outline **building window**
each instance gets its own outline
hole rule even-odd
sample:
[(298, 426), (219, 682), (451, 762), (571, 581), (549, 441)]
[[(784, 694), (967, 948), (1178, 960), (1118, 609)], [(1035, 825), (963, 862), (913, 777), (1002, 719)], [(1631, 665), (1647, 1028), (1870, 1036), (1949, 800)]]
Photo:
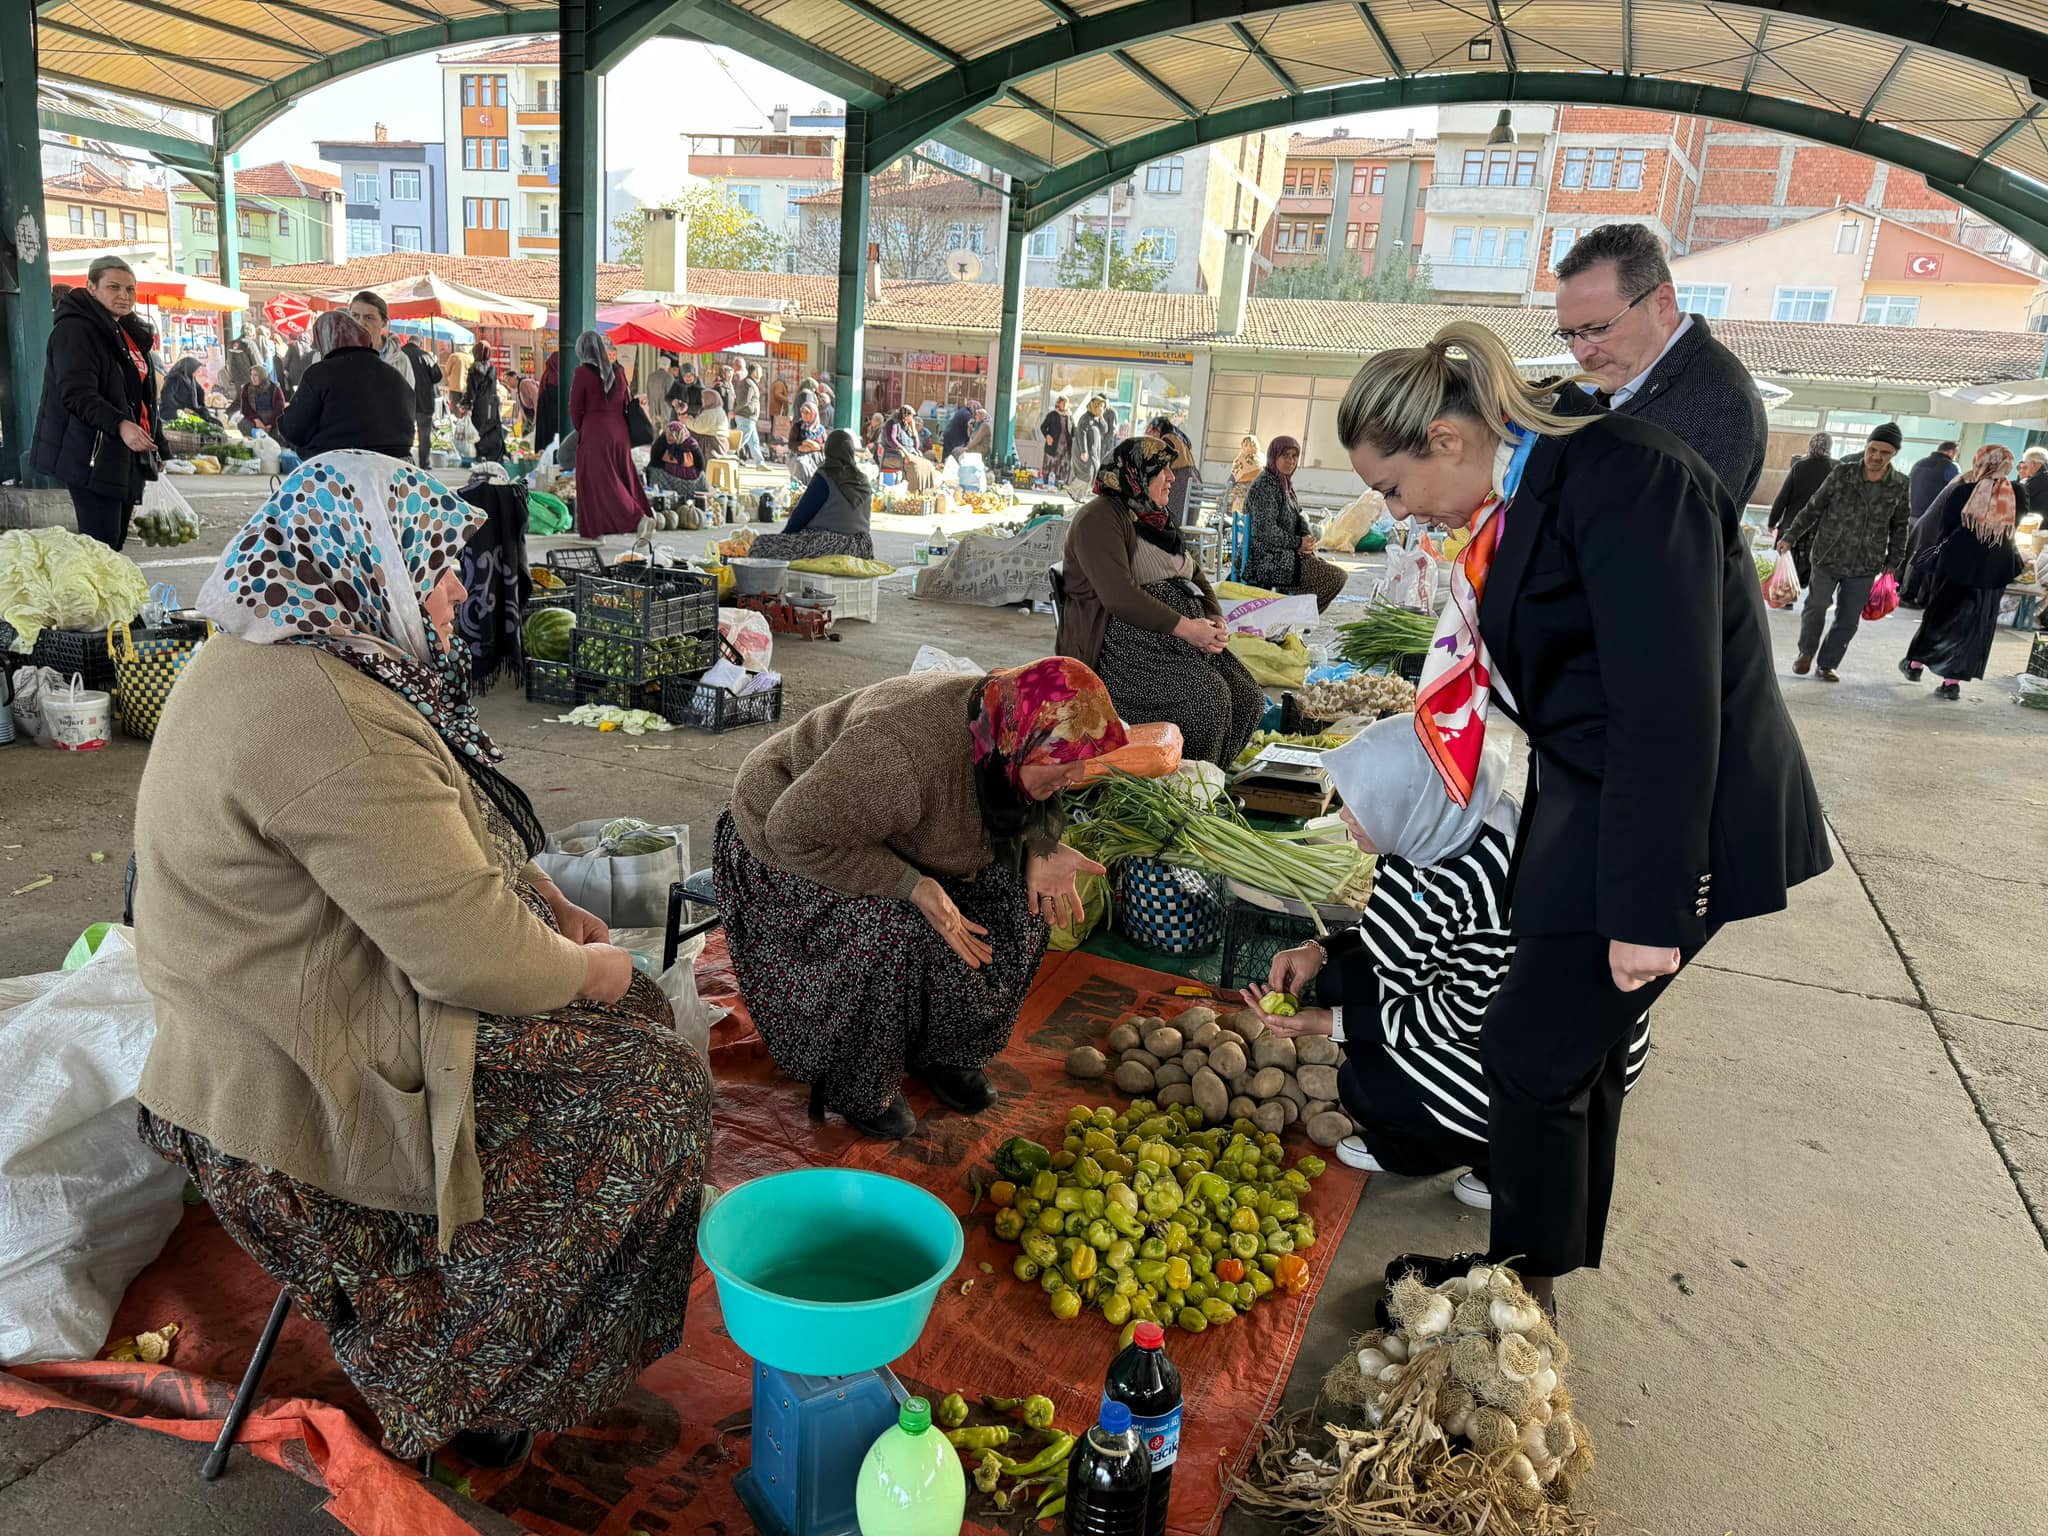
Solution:
[(1568, 149), (1564, 152), (1559, 186), (1567, 188), (1578, 188), (1586, 186), (1589, 151), (1582, 149)]
[(1351, 186), (1352, 196), (1366, 195), (1370, 186), (1371, 168), (1362, 164), (1354, 165)]
[(1294, 167), (1290, 166), (1284, 169), (1281, 190), (1283, 196), (1295, 195), (1298, 189), (1298, 170)]
[(1695, 314), (1707, 319), (1725, 319), (1730, 288), (1728, 284), (1680, 284), (1675, 287), (1676, 304), (1681, 313)]
[(1570, 227), (1553, 228), (1550, 249), (1550, 264), (1554, 273), (1576, 242), (1578, 230)]
[(501, 172), (510, 170), (509, 141), (506, 137), (495, 140), (496, 152), (496, 169)]
[(92, 232), (95, 237), (104, 238), (108, 232), (107, 210), (95, 208), (92, 212)]
[(1146, 192), (1167, 195), (1180, 193), (1183, 189), (1184, 169), (1184, 156), (1170, 156), (1152, 163), (1146, 167)]
[(550, 105), (552, 81), (542, 80), (536, 85), (536, 109), (543, 112), (554, 110)]
[(1477, 263), (1484, 266), (1499, 265), (1500, 229), (1493, 227), (1480, 228), (1477, 249)]
[(421, 173), (417, 170), (392, 170), (391, 175), (391, 196), (394, 200), (419, 201), (421, 196)]
[(1773, 318), (1780, 321), (1823, 322), (1830, 321), (1834, 292), (1831, 288), (1779, 287), (1775, 291)]
[(74, 205), (69, 208), (69, 226), (72, 234), (81, 236), (85, 233), (86, 225), (84, 208)]
[(1148, 243), (1150, 248), (1147, 260), (1154, 265), (1171, 265), (1177, 258), (1177, 231), (1168, 227), (1149, 227), (1141, 230), (1141, 240)]
[(132, 213), (123, 213), (121, 217), (122, 235), (125, 240), (133, 241), (138, 238), (139, 228), (137, 216)]
[(1645, 164), (1645, 151), (1638, 149), (1625, 149), (1620, 152), (1620, 160), (1617, 173), (1617, 184), (1621, 189), (1636, 190), (1642, 188)]
[(1034, 258), (1051, 258), (1057, 254), (1057, 232), (1054, 226), (1049, 225), (1030, 232), (1027, 247), (1028, 256)]
[(966, 227), (964, 223), (956, 222), (949, 225), (946, 244), (948, 250), (958, 250), (964, 248), (966, 243)]
[(1479, 186), (1485, 183), (1485, 152), (1481, 150), (1468, 150), (1463, 153), (1461, 183), (1466, 186)]
[(761, 188), (757, 185), (733, 185), (728, 187), (728, 192), (733, 202), (749, 214), (759, 217), (761, 205)]
[(215, 231), (215, 210), (210, 207), (195, 207), (193, 211), (193, 229), (199, 233), (211, 233)]
[(1536, 183), (1538, 155), (1536, 151), (1517, 151), (1515, 162), (1514, 185), (1518, 187), (1533, 187)]
[(351, 192), (350, 201), (362, 204), (376, 205), (379, 201), (378, 178), (375, 173), (356, 172), (351, 175)]
[(207, 276), (215, 275), (215, 259), (211, 254), (199, 253), (194, 256), (194, 275)]
[(1350, 222), (1346, 224), (1345, 237), (1345, 249), (1355, 251), (1360, 248), (1361, 226), (1359, 222)]
[(463, 165), (465, 169), (472, 170), (477, 169), (477, 160), (479, 140), (474, 137), (464, 136), (463, 141)]
[(392, 249), (396, 251), (408, 251), (417, 252), (424, 249), (422, 228), (418, 226), (394, 226), (391, 231)]
[(1861, 323), (1868, 325), (1897, 326), (1912, 326), (1917, 324), (1920, 302), (1919, 297), (1891, 296), (1866, 296)]
[(1370, 253), (1376, 250), (1379, 227), (1378, 223), (1367, 223), (1362, 226), (1360, 249), (1362, 253)]
[(1371, 195), (1383, 195), (1385, 191), (1387, 174), (1387, 168), (1383, 166), (1373, 167), (1371, 189)]
[(1854, 254), (1859, 251), (1862, 231), (1860, 223), (1852, 221), (1844, 221), (1838, 225), (1835, 248), (1838, 254)]
[(276, 216), (276, 233), (281, 236), (290, 234), (290, 216), (287, 210), (280, 208)]
[(1503, 235), (1500, 263), (1504, 267), (1519, 268), (1526, 265), (1528, 230), (1520, 228), (1508, 228)]
[(1489, 151), (1486, 184), (1495, 187), (1505, 187), (1513, 184), (1514, 170), (1514, 152), (1505, 148)]
[(478, 77), (471, 75), (465, 75), (461, 77), (462, 97), (462, 105), (466, 108), (474, 108), (477, 104), (477, 97)]
[(1468, 226), (1456, 226), (1453, 231), (1452, 255), (1451, 259), (1454, 264), (1466, 265), (1472, 263), (1475, 234), (1475, 228)]
[(488, 78), (487, 83), (491, 89), (491, 99), (485, 104), (494, 105), (503, 109), (508, 103), (508, 76), (497, 75)]
[(245, 239), (250, 237), (252, 232), (252, 215), (245, 211), (238, 214), (238, 231), (240, 236)]
[(361, 219), (348, 219), (346, 225), (347, 253), (351, 256), (377, 254), (380, 250), (380, 227), (377, 221)]

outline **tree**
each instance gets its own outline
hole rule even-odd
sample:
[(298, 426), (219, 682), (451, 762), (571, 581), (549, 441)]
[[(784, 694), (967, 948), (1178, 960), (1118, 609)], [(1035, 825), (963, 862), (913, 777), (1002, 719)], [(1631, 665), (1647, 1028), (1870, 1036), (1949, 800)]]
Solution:
[[(878, 247), (883, 278), (900, 281), (938, 281), (947, 277), (946, 260), (952, 249), (952, 231), (957, 224), (968, 230), (984, 228), (979, 210), (960, 210), (909, 202), (870, 206), (867, 239)], [(792, 247), (793, 271), (831, 276), (838, 271), (842, 225), (836, 212), (807, 208), (800, 233)], [(985, 277), (996, 272), (1000, 260), (984, 250), (976, 252), (983, 260)]]
[[(764, 272), (782, 270), (785, 241), (731, 195), (722, 179), (702, 183), (658, 205), (689, 216), (687, 259), (692, 268)], [(638, 209), (616, 220), (613, 229), (621, 263), (640, 264), (643, 254), (644, 216)]]
[[(1140, 238), (1134, 245), (1119, 238), (1112, 246), (1108, 287), (1123, 291), (1156, 292), (1165, 274), (1163, 267), (1154, 264), (1155, 241)], [(1056, 276), (1061, 287), (1073, 289), (1099, 289), (1103, 287), (1104, 239), (1100, 232), (1085, 229), (1077, 231), (1071, 244), (1061, 253)]]
[(1312, 299), (1393, 304), (1432, 304), (1439, 302), (1426, 263), (1419, 263), (1412, 271), (1396, 268), (1383, 272), (1362, 273), (1334, 268), (1323, 261), (1307, 265), (1277, 268), (1269, 274), (1258, 290), (1260, 297), (1283, 299)]
[(1422, 260), (1412, 267), (1399, 267), (1383, 272), (1375, 272), (1366, 278), (1363, 299), (1376, 303), (1429, 305), (1440, 302), (1426, 260)]

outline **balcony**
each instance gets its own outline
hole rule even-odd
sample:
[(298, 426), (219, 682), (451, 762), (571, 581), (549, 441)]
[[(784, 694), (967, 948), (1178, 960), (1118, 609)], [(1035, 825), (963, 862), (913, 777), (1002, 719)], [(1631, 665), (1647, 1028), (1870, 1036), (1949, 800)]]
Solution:
[(538, 189), (558, 188), (560, 183), (560, 164), (540, 165), (523, 162), (518, 169), (517, 183), (521, 188)]
[(1536, 218), (1543, 210), (1546, 190), (1541, 184), (1524, 187), (1508, 186), (1474, 186), (1448, 179), (1438, 179), (1429, 187), (1428, 210), (1431, 215)]
[(541, 239), (552, 240), (559, 236), (559, 230), (545, 227), (520, 227), (518, 233), (522, 241), (541, 240)]
[(1283, 193), (1277, 203), (1276, 211), (1277, 215), (1329, 215), (1333, 210), (1333, 196), (1328, 192), (1303, 192)]
[(514, 107), (514, 123), (523, 128), (533, 128), (559, 126), (560, 120), (559, 100), (550, 102), (545, 101), (517, 102)]
[(1457, 262), (1439, 259), (1424, 253), (1431, 281), (1439, 295), (1481, 295), (1491, 298), (1519, 299), (1530, 289), (1531, 267), (1526, 259), (1512, 263)]

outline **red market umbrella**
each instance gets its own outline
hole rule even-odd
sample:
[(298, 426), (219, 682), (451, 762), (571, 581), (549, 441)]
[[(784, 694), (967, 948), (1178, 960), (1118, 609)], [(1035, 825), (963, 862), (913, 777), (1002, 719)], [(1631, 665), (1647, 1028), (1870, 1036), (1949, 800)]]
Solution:
[(308, 335), (314, 312), (304, 295), (280, 294), (269, 299), (264, 306), (264, 318), (277, 331), (288, 338), (303, 339)]
[[(376, 285), (367, 290), (385, 299), (391, 319), (448, 318), (473, 329), (480, 326), (521, 331), (540, 330), (547, 314), (545, 306), (502, 296), (428, 271), (418, 276)], [(358, 290), (310, 295), (310, 305), (317, 310), (345, 308)]]
[(599, 311), (599, 326), (617, 346), (645, 345), (673, 353), (706, 354), (765, 339), (761, 319), (692, 304), (673, 308), (651, 303), (612, 307), (621, 313), (615, 318)]

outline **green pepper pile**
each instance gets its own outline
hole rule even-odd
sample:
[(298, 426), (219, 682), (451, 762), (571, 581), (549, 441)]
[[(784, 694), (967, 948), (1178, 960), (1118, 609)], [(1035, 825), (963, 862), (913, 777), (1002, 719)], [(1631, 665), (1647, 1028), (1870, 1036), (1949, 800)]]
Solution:
[(1139, 1320), (1171, 1324), (1191, 1333), (1230, 1323), (1275, 1290), (1298, 1295), (1307, 1285), (1308, 1266), (1300, 1256), (1316, 1242), (1314, 1223), (1299, 1204), (1326, 1165), (1311, 1155), (1283, 1168), (1281, 1140), (1244, 1119), (1203, 1131), (1195, 1105), (1161, 1107), (1139, 1098), (1126, 1109), (1074, 1107), (1058, 1152), (1022, 1143), (1046, 1159), (1043, 1168), (1013, 1140), (995, 1159), (1006, 1180), (993, 1186), (995, 1234), (1022, 1247), (1012, 1266), (1017, 1279), (1041, 1284), (1054, 1317), (1067, 1321), (1090, 1309), (1126, 1331)]
[(613, 638), (591, 633), (579, 627), (572, 640), (575, 669), (582, 675), (638, 682), (694, 670), (708, 664), (706, 647), (695, 636), (673, 636), (644, 641)]
[[(1056, 1407), (1050, 1398), (1037, 1393), (1023, 1398), (981, 1395), (978, 1406), (989, 1415), (1021, 1417), (1023, 1430), (1006, 1423), (970, 1425), (968, 1419), (974, 1410), (962, 1393), (947, 1393), (934, 1408), (934, 1418), (948, 1440), (969, 1464), (977, 1492), (989, 1496), (997, 1511), (1027, 1511), (1036, 1506), (1035, 1521), (1051, 1520), (1064, 1512), (1068, 1461), (1077, 1439), (1054, 1425)], [(1044, 1437), (1044, 1445), (1031, 1456), (1004, 1454), (1014, 1441), (1033, 1432)]]

